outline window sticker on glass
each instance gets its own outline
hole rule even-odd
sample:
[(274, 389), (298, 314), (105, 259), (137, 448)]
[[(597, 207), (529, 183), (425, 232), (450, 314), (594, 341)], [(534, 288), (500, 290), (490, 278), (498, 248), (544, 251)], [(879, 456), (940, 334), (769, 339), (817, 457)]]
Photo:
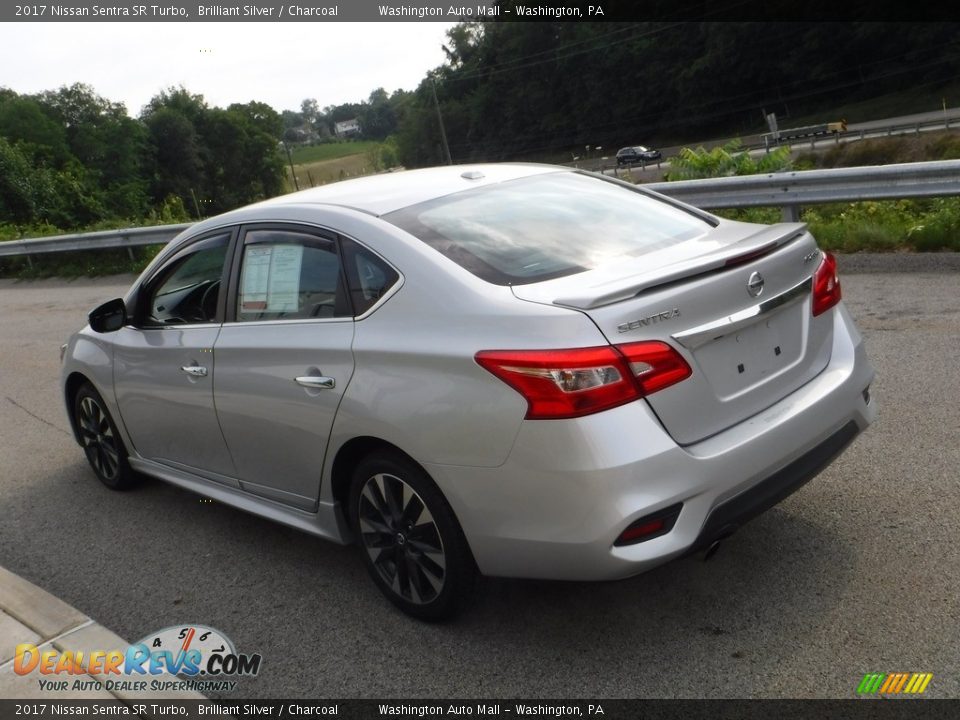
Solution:
[(299, 311), (299, 301), (303, 246), (298, 244), (287, 245), (253, 246), (247, 248), (244, 260), (240, 307), (241, 313), (287, 313)]
[(299, 308), (299, 297), (301, 270), (303, 254), (303, 245), (278, 245), (273, 247), (273, 255), (270, 266), (270, 278), (267, 305), (267, 312), (297, 312)]
[(273, 248), (269, 246), (255, 246), (247, 248), (244, 260), (240, 308), (241, 312), (261, 312), (267, 309), (267, 299), (269, 284), (269, 272)]

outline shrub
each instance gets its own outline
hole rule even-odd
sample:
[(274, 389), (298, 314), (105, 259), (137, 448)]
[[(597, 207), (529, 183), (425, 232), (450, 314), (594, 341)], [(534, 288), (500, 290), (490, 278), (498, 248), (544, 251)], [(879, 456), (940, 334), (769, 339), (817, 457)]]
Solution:
[(742, 149), (742, 143), (737, 139), (723, 146), (707, 150), (703, 146), (696, 149), (682, 148), (677, 156), (671, 160), (671, 168), (666, 177), (670, 181), (704, 178), (712, 178), (736, 175), (747, 175), (780, 171), (791, 168), (790, 148), (786, 146), (777, 148), (769, 153), (754, 157), (747, 151)]

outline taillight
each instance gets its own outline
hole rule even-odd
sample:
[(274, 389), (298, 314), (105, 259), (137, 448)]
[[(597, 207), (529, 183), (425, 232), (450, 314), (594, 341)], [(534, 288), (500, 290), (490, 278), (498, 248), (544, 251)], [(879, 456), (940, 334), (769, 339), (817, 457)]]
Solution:
[(558, 350), (498, 350), (477, 352), (476, 362), (519, 392), (528, 402), (527, 419), (556, 419), (580, 417), (625, 404), (681, 381), (691, 374), (690, 367), (673, 347), (658, 341), (650, 341), (622, 345)]
[(641, 397), (649, 395), (684, 380), (692, 374), (691, 368), (680, 354), (668, 344), (656, 341), (647, 341), (616, 346), (629, 363), (631, 374), (639, 389)]
[(822, 261), (815, 273), (813, 279), (813, 295), (812, 312), (813, 316), (818, 316), (837, 304), (841, 299), (841, 289), (837, 269), (837, 264), (835, 256), (828, 252), (824, 252)]

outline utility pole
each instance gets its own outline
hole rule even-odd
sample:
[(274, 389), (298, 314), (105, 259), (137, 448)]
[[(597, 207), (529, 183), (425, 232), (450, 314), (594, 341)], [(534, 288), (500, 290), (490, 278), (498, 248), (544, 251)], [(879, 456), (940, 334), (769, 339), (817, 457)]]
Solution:
[(451, 155), (446, 135), (437, 95), (435, 79), (431, 75), (431, 85), (435, 107), (439, 124), (443, 149), (446, 157), (446, 162), (449, 166), (453, 164)]
[(285, 141), (281, 141), (286, 153), (290, 167), (291, 173), (296, 190), (299, 191), (300, 189), (299, 185), (292, 160), (292, 156), (289, 148)]

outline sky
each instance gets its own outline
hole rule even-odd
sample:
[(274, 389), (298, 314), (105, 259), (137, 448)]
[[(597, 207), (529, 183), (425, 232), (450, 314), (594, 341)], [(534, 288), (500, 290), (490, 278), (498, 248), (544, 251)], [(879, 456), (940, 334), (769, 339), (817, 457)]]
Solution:
[(428, 71), (442, 64), (445, 58), (441, 46), (452, 23), (429, 22), (301, 23), (149, 23), (79, 22), (75, 23), (0, 23), (0, 85), (26, 95), (80, 82), (91, 85), (99, 96), (125, 104), (130, 115), (137, 116), (144, 105), (163, 88), (183, 85), (190, 92), (203, 95), (209, 105), (223, 107), (235, 102), (263, 101), (277, 110), (299, 110), (303, 98), (316, 98), (320, 107), (365, 100), (375, 88), (413, 90)]

